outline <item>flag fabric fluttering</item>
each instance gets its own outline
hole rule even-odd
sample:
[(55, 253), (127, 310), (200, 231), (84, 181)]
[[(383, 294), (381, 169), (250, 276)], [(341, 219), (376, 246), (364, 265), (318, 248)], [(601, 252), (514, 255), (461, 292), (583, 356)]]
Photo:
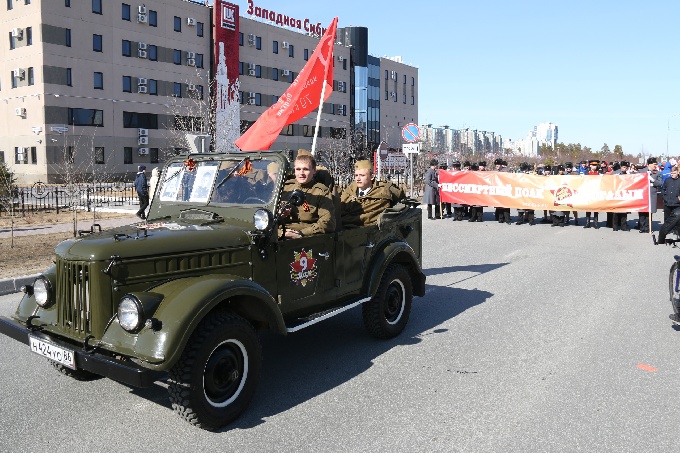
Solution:
[[(284, 126), (294, 123), (320, 106), (333, 92), (333, 54), (336, 37), (338, 17), (333, 20), (306, 64), (291, 85), (275, 104), (265, 111), (249, 129), (238, 139), (234, 142), (237, 147), (244, 151), (269, 149), (280, 133)], [(322, 89), (324, 80), (327, 85), (325, 90)], [(324, 99), (320, 98), (324, 91)]]

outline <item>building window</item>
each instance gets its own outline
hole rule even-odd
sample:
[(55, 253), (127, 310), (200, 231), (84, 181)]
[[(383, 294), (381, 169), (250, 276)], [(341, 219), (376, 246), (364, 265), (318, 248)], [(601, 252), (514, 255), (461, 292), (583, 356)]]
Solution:
[(243, 46), (244, 44), (244, 36), (242, 32), (240, 32), (239, 35), (239, 46)]
[(158, 114), (145, 113), (131, 112), (123, 111), (124, 128), (135, 128), (158, 129)]
[(71, 6), (70, 1), (71, 0), (65, 0), (65, 7), (69, 7)]
[(203, 54), (199, 53), (196, 53), (195, 63), (197, 68), (203, 68)]
[(407, 77), (404, 73), (403, 78), (403, 84), (406, 84), (407, 82)]
[(403, 94), (403, 104), (406, 104), (406, 96), (407, 95)]
[(182, 97), (182, 92), (181, 88), (182, 84), (180, 83), (174, 82), (173, 89), (173, 96), (176, 97)]
[(16, 42), (14, 36), (13, 37), (11, 30), (9, 33), (9, 46), (10, 50), (14, 50), (16, 47)]
[(124, 164), (131, 164), (133, 163), (132, 156), (133, 155), (132, 150), (133, 152), (132, 147), (124, 147)]
[(387, 89), (385, 91), (385, 100), (389, 100), (389, 93)]
[(257, 36), (255, 40), (255, 46), (257, 50), (261, 50), (261, 37)]
[(67, 47), (71, 47), (71, 29), (67, 29), (69, 28), (65, 29), (65, 44)]
[(123, 76), (122, 79), (123, 92), (126, 92), (131, 93), (132, 91), (132, 77), (130, 76)]
[(153, 61), (157, 61), (157, 46), (155, 45), (149, 45), (148, 48), (148, 54), (149, 60)]
[(150, 163), (158, 163), (159, 161), (159, 149), (157, 148), (150, 148)]
[(203, 85), (196, 85), (196, 89), (198, 93), (198, 99), (204, 100), (204, 89)]
[(294, 45), (290, 44), (289, 47), (289, 56), (290, 58), (294, 58)]
[(27, 71), (27, 75), (28, 85), (30, 86), (34, 85), (35, 81), (34, 80), (34, 69), (33, 67), (29, 67)]
[(13, 0), (7, 0), (7, 10), (12, 10), (13, 8)]
[(173, 58), (173, 63), (176, 65), (181, 65), (181, 50), (174, 49)]
[(68, 110), (68, 124), (78, 126), (103, 126), (103, 111), (94, 109), (70, 108)]
[(414, 96), (411, 96), (411, 105), (414, 105), (415, 104), (415, 100)]
[(27, 154), (25, 148), (21, 147), (15, 147), (15, 164), (23, 164), (27, 163)]
[(289, 136), (293, 136), (294, 134), (294, 129), (293, 124), (289, 124), (284, 127), (281, 132), (280, 135)]
[(244, 74), (243, 69), (244, 71), (244, 66), (243, 62), (239, 62), (239, 75), (243, 75)]
[(181, 24), (182, 22), (180, 17), (176, 16), (174, 16), (174, 31), (177, 32), (181, 32)]
[(303, 125), (303, 136), (306, 137), (312, 137), (314, 136), (315, 126), (307, 125)]
[(157, 27), (157, 11), (153, 10), (149, 10), (148, 21), (149, 26)]
[(32, 45), (32, 27), (27, 27), (25, 31), (26, 35), (26, 45)]
[(66, 68), (66, 82), (67, 86), (73, 86), (72, 83), (72, 69), (70, 68)]
[(94, 34), (93, 34), (93, 51), (99, 52), (103, 52), (102, 35)]
[(37, 149), (36, 147), (32, 147), (30, 148), (31, 160), (31, 164), (35, 165), (38, 163), (37, 160)]
[(129, 4), (123, 3), (122, 4), (122, 20), (131, 21), (131, 8)]
[(387, 70), (385, 70), (385, 80), (388, 80), (389, 78), (389, 71)]
[(273, 52), (274, 54), (278, 54), (278, 41), (274, 40), (273, 43)]
[(148, 82), (148, 94), (153, 95), (157, 95), (157, 80), (155, 79), (149, 79)]
[(131, 41), (127, 40), (122, 40), (122, 55), (128, 57), (132, 56), (131, 55), (131, 50), (132, 46), (131, 45)]
[(272, 80), (277, 81), (279, 80), (279, 73), (277, 68), (272, 68)]
[(103, 73), (101, 72), (94, 72), (94, 89), (103, 89)]
[(411, 77), (411, 86), (414, 86), (415, 85), (415, 81), (414, 77)]
[(309, 57), (309, 49), (305, 48), (303, 51), (303, 57), (305, 61), (308, 61)]
[(255, 77), (257, 78), (261, 78), (261, 65), (256, 65), (255, 68)]
[(105, 164), (105, 156), (104, 147), (95, 147), (94, 151), (95, 163), (98, 164)]
[(200, 22), (197, 22), (197, 26), (196, 28), (198, 37), (203, 37), (204, 35), (204, 23)]
[(102, 14), (102, 0), (92, 0), (92, 12), (98, 14)]

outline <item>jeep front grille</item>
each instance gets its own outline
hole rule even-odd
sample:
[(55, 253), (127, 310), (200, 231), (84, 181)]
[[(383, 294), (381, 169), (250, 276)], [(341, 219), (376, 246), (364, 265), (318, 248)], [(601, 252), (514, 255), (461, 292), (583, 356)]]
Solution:
[(90, 316), (90, 294), (91, 290), (90, 285), (90, 267), (89, 263), (83, 262), (58, 260), (57, 265), (57, 274), (56, 299), (58, 306), (58, 321), (60, 326), (75, 333), (91, 333)]

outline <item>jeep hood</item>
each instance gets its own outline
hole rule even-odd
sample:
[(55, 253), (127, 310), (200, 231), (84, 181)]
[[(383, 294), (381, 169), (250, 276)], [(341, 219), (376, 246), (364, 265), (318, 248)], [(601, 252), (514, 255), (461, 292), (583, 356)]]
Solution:
[(247, 246), (252, 242), (246, 232), (253, 227), (244, 223), (244, 225), (224, 224), (199, 225), (172, 221), (163, 223), (149, 224), (144, 237), (144, 230), (137, 227), (142, 225), (130, 225), (87, 235), (76, 239), (64, 241), (57, 246), (55, 250), (56, 255), (68, 260), (96, 261), (107, 260), (114, 254), (124, 258), (151, 256), (228, 247), (242, 247)]

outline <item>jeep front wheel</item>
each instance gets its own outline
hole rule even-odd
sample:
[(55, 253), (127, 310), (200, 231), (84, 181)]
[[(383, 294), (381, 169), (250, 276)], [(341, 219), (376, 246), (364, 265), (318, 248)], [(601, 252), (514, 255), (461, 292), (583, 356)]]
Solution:
[(250, 323), (239, 316), (223, 312), (219, 312), (203, 320), (189, 341), (180, 359), (170, 372), (169, 393), (173, 409), (183, 418), (190, 423), (204, 429), (212, 430), (222, 427), (237, 418), (246, 408), (254, 393), (261, 368), (261, 347), (255, 331)]
[(371, 300), (363, 304), (362, 311), (364, 325), (372, 336), (384, 339), (395, 337), (404, 329), (408, 321), (412, 302), (412, 287), (409, 273), (402, 265), (392, 264), (385, 270), (376, 294)]

